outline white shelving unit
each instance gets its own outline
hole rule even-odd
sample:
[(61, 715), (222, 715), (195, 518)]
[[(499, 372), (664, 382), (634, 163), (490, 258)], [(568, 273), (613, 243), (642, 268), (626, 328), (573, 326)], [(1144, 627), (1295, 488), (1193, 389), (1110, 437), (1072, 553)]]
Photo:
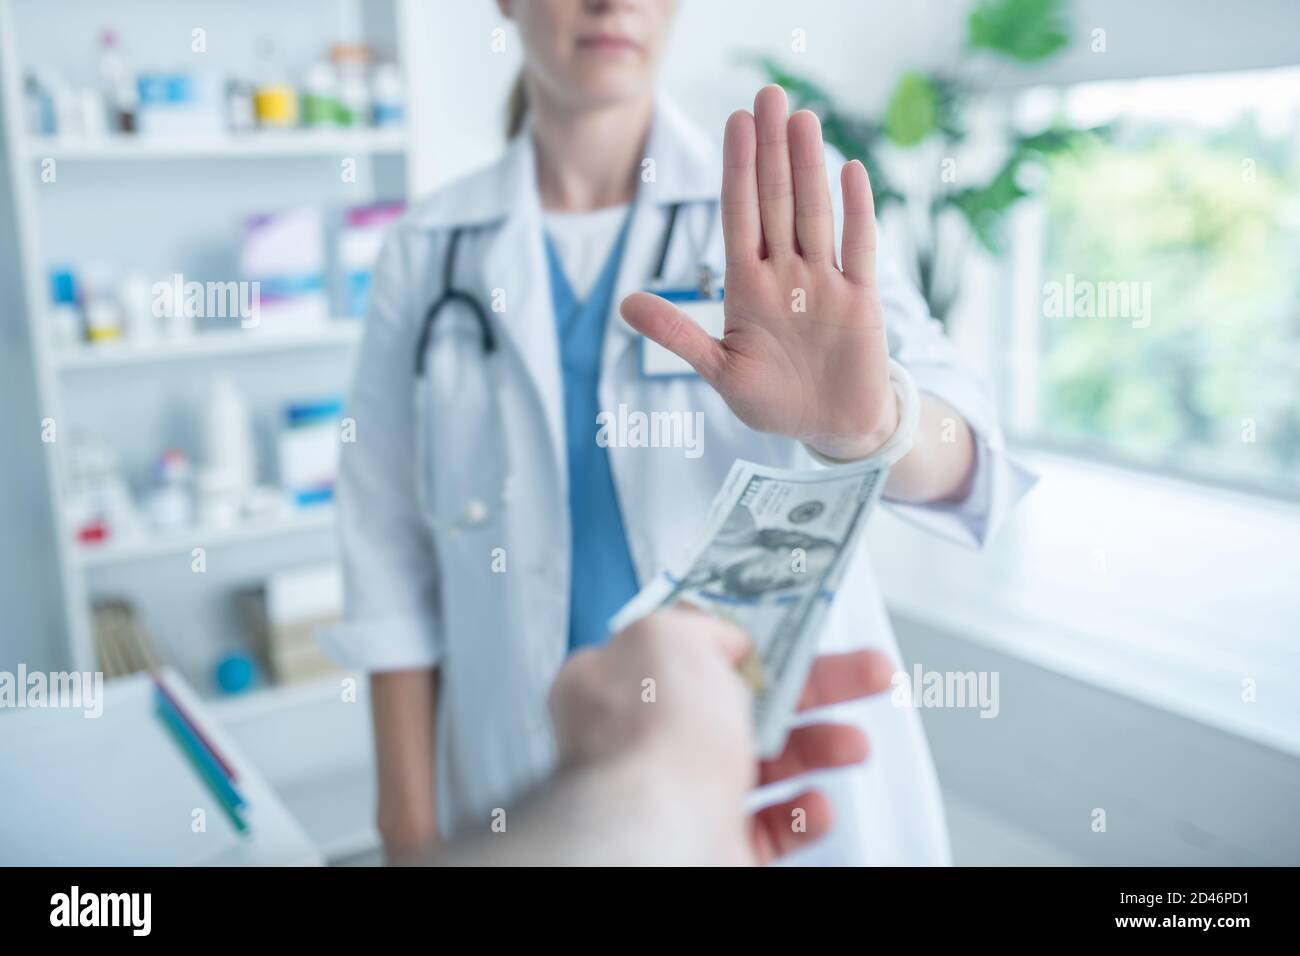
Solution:
[(75, 160), (122, 160), (201, 159), (360, 155), (400, 155), (406, 150), (407, 138), (404, 130), (306, 130), (289, 132), (261, 131), (212, 137), (193, 137), (181, 140), (136, 136), (106, 136), (68, 140), (57, 138), (30, 137), (23, 145), (22, 155), (29, 161), (39, 161), (47, 158)]
[[(128, 60), (140, 67), (183, 65), (187, 34), (169, 24), (212, 23), (213, 42), (270, 34), (277, 46), (299, 56), (313, 42), (320, 54), (328, 42), (359, 40), (371, 43), (405, 71), (410, 48), (402, 23), (411, 16), (409, 0), (328, 0), (270, 12), (255, 0), (195, 0), (181, 13), (169, 0), (93, 3), (83, 0), (0, 0), (0, 87), (4, 108), (3, 137), (15, 213), (26, 320), (42, 418), (52, 419), (61, 436), (135, 388), (151, 389), (139, 402), (172, 402), (168, 388), (183, 390), (218, 368), (237, 380), (250, 367), (261, 377), (255, 396), (267, 407), (277, 385), (304, 375), (306, 394), (342, 393), (362, 327), (358, 321), (338, 320), (317, 331), (293, 334), (234, 329), (148, 343), (55, 347), (47, 319), (48, 271), (53, 263), (90, 253), (110, 259), (134, 248), (220, 249), (213, 236), (227, 235), (233, 250), (242, 214), (273, 209), (281, 191), (286, 206), (312, 202), (328, 208), (407, 198), (411, 140), (406, 129), (269, 131), (176, 139), (123, 135), (76, 139), (37, 137), (27, 130), (23, 78), (36, 65), (83, 72), (89, 48), (78, 47), (121, 19)], [(147, 609), (170, 561), (187, 561), (197, 539), (211, 552), (255, 544), (254, 552), (273, 551), (272, 563), (294, 539), (329, 540), (333, 509), (308, 510), (229, 529), (134, 537), (87, 546), (76, 541), (63, 513), (67, 477), (63, 451), (57, 439), (44, 447), (68, 646), (61, 656), (73, 670), (95, 669), (90, 603), (101, 593), (127, 593)], [(136, 222), (121, 219), (113, 230), (93, 226), (94, 238), (77, 235), (83, 224), (114, 216), (114, 186), (157, 200)], [(223, 59), (237, 44), (227, 41), (225, 49), (210, 48), (194, 69), (235, 73), (249, 69), (245, 48)], [(345, 194), (338, 186), (313, 198), (311, 183), (328, 183), (341, 156), (358, 161), (358, 185)], [(195, 607), (211, 605), (218, 596), (202, 591), (232, 586), (226, 577), (194, 576)], [(270, 688), (259, 693), (261, 713), (282, 697), (288, 707), (304, 699), (294, 688)], [(59, 171), (57, 188), (41, 179), (50, 159)], [(192, 216), (169, 214), (199, 200), (208, 202)], [(60, 55), (59, 32), (69, 40), (61, 62), (44, 62)], [(191, 640), (191, 635), (169, 634), (163, 646)], [(187, 676), (202, 690), (207, 682), (192, 670)], [(177, 49), (159, 56), (160, 37)], [(157, 454), (174, 441), (159, 435)], [(286, 63), (291, 77), (307, 64)], [(301, 560), (321, 559), (308, 547)], [(133, 46), (134, 34), (154, 32)], [(142, 463), (129, 461), (136, 476)]]
[[(32, 67), (52, 67), (89, 86), (94, 38), (103, 27), (116, 28), (135, 67), (248, 74), (254, 38), (270, 36), (292, 79), (331, 42), (361, 40), (397, 62), (410, 88), (428, 74), (430, 10), (420, 0), (189, 0), (0, 0), (0, 102), (3, 106), (1, 167), (14, 214), (11, 234), (18, 261), (3, 263), (5, 284), (17, 278), (26, 315), (0, 314), (2, 322), (26, 326), (40, 418), (54, 420), (58, 437), (43, 448), (64, 626), (48, 656), (51, 666), (96, 670), (91, 608), (98, 596), (124, 596), (136, 606), (164, 657), (207, 697), (214, 712), (241, 742), (327, 857), (365, 852), (374, 846), (372, 758), (364, 680), (357, 700), (340, 701), (341, 675), (226, 697), (214, 692), (210, 667), (224, 650), (247, 644), (234, 593), (280, 568), (333, 558), (333, 508), (285, 509), (254, 523), (166, 534), (138, 533), (91, 545), (76, 541), (63, 509), (68, 479), (64, 435), (90, 430), (113, 446), (137, 491), (149, 460), (171, 446), (198, 452), (195, 425), (204, 382), (217, 370), (235, 380), (250, 401), (262, 439), (286, 401), (345, 392), (363, 324), (342, 318), (309, 333), (229, 328), (148, 342), (56, 347), (47, 322), (50, 267), (102, 257), (151, 276), (184, 272), (197, 278), (229, 279), (241, 222), (251, 214), (307, 204), (333, 209), (407, 198), (429, 187), (429, 163), (415, 161), (418, 128), (264, 132), (169, 139), (150, 137), (42, 138), (27, 130), (23, 78)], [(187, 61), (190, 31), (196, 23), (208, 28), (211, 43), (203, 61)], [(208, 553), (208, 574), (190, 574), (191, 551), (200, 544)], [(355, 160), (356, 177), (341, 184), (338, 163)], [(41, 178), (52, 162), (58, 173), (56, 187)], [(276, 469), (264, 459), (261, 478), (269, 481)]]
[(99, 545), (81, 545), (73, 548), (73, 561), (84, 571), (96, 568), (144, 563), (159, 558), (177, 557), (187, 560), (196, 541), (201, 540), (205, 548), (224, 548), (236, 545), (261, 542), (310, 531), (323, 531), (333, 529), (334, 512), (325, 506), (313, 510), (276, 516), (260, 522), (248, 522), (234, 527), (193, 532), (151, 535), (136, 539)]
[(243, 331), (213, 332), (143, 345), (116, 343), (51, 351), (51, 362), (59, 371), (68, 372), (186, 361), (198, 362), (235, 356), (355, 345), (360, 340), (362, 328), (359, 322), (344, 319), (332, 321), (326, 328), (306, 333), (247, 332)]
[[(54, 555), (43, 545), (23, 554), (34, 566), (22, 579), (43, 611), (57, 602), (63, 626), (15, 645), (22, 658), (48, 668), (94, 669), (90, 605), (97, 596), (125, 596), (136, 605), (164, 655), (197, 688), (329, 859), (372, 850), (374, 783), (366, 682), (357, 681), (358, 697), (341, 702), (339, 677), (221, 697), (212, 689), (211, 662), (243, 637), (232, 593), (278, 568), (327, 560), (334, 546), (332, 510), (289, 512), (253, 525), (80, 545), (64, 517), (64, 435), (81, 428), (106, 434), (138, 487), (147, 466), (166, 447), (198, 448), (178, 426), (201, 406), (203, 381), (218, 368), (242, 386), (262, 426), (284, 400), (343, 391), (363, 327), (342, 320), (305, 335), (229, 329), (143, 344), (55, 348), (47, 324), (49, 268), (104, 257), (149, 275), (229, 279), (241, 220), (249, 215), (307, 203), (332, 208), (419, 196), (487, 158), (499, 147), (499, 122), (462, 95), (468, 81), (489, 102), (503, 102), (514, 68), (511, 57), (482, 60), (501, 18), (491, 7), (404, 0), (0, 0), (0, 216), (0, 331), (29, 346), (34, 388), (21, 386), (28, 410), (57, 422), (59, 440), (41, 447), (43, 469), (24, 456), (19, 486), (47, 484)], [(249, 76), (256, 38), (270, 36), (291, 80), (331, 42), (363, 39), (397, 62), (409, 91), (406, 129), (262, 132), (161, 140), (149, 137), (45, 138), (28, 135), (23, 80), (32, 67), (53, 67), (81, 86), (94, 85), (94, 38), (105, 27), (118, 31), (128, 63), (146, 69), (218, 71)], [(191, 31), (202, 24), (210, 40), (203, 60), (189, 60)], [(208, 552), (208, 574), (190, 573), (191, 549), (200, 543)], [(352, 185), (340, 185), (341, 159), (357, 161)], [(41, 180), (50, 160), (59, 173), (56, 187)], [(25, 544), (6, 540), (12, 555)], [(23, 364), (7, 352), (8, 369)]]

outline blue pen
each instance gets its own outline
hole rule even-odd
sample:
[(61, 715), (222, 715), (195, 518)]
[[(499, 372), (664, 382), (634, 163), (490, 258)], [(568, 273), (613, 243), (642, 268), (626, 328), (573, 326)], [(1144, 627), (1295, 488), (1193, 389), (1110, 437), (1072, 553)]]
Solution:
[(155, 689), (155, 695), (160, 713), (195, 760), (201, 769), (210, 786), (218, 792), (224, 801), (237, 808), (244, 807), (247, 803), (226, 777), (219, 765), (193, 732), (167, 696)]
[(159, 706), (157, 713), (164, 726), (195, 771), (207, 786), (213, 798), (238, 832), (246, 835), (249, 831), (249, 826), (240, 815), (239, 811), (221, 791), (210, 777), (208, 772), (200, 761), (199, 752), (192, 749), (181, 735), (178, 723)]

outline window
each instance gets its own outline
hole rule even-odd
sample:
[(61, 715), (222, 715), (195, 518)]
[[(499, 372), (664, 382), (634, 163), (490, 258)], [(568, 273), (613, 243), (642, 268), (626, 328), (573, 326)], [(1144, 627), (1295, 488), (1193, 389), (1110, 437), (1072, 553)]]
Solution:
[(1049, 163), (1040, 202), (1017, 224), (1012, 270), (1014, 300), (1007, 419), (1012, 434), (1027, 442), (1291, 497), (1300, 495), (1300, 68), (1088, 84), (1022, 93), (1016, 105), (1018, 120), (1034, 124), (1056, 117), (1077, 128), (1106, 127), (1106, 135)]

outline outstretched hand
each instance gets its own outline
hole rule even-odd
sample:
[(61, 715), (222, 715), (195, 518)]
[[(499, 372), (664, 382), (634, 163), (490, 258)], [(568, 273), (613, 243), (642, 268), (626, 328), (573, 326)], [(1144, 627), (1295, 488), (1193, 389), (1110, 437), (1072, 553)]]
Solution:
[[(603, 647), (575, 653), (559, 673), (550, 698), (561, 766), (571, 770), (598, 768), (592, 779), (599, 792), (598, 807), (616, 806), (619, 832), (633, 821), (652, 848), (643, 851), (659, 862), (766, 863), (813, 843), (832, 828), (832, 807), (824, 794), (811, 788), (747, 817), (741, 812), (745, 798), (754, 785), (774, 783), (817, 770), (854, 765), (866, 759), (869, 744), (863, 731), (854, 725), (827, 722), (807, 724), (792, 730), (780, 755), (767, 761), (754, 760), (750, 693), (735, 668), (753, 649), (748, 637), (738, 628), (698, 611), (679, 608), (657, 612), (630, 625)], [(868, 696), (889, 689), (893, 669), (885, 655), (867, 650), (821, 656), (814, 663), (798, 708), (805, 711)], [(653, 705), (645, 700), (647, 678), (657, 690)]]
[(754, 114), (739, 110), (727, 120), (721, 207), (726, 256), (724, 337), (717, 341), (672, 304), (658, 296), (640, 291), (622, 300), (621, 313), (630, 326), (687, 361), (722, 397), (740, 420), (754, 429), (799, 439), (832, 458), (862, 457), (881, 447), (898, 425), (897, 401), (888, 377), (888, 349), (875, 269), (876, 225), (869, 176), (860, 161), (847, 162), (840, 172), (844, 211), (839, 263), (836, 259), (833, 215), (819, 119), (804, 109), (789, 117), (785, 92), (778, 86), (766, 86), (756, 96)]

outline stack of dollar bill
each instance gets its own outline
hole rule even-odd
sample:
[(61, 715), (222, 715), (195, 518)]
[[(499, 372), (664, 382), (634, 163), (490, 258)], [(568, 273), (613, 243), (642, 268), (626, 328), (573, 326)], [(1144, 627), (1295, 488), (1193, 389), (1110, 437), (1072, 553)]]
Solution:
[(756, 651), (743, 668), (754, 690), (756, 739), (761, 757), (775, 756), (781, 749), (817, 652), (821, 625), (868, 518), (880, 496), (888, 469), (872, 461), (816, 470), (782, 470), (737, 460), (712, 504), (699, 540), (680, 564), (660, 572), (610, 623), (614, 631), (660, 608), (683, 601), (741, 626), (749, 635)]

